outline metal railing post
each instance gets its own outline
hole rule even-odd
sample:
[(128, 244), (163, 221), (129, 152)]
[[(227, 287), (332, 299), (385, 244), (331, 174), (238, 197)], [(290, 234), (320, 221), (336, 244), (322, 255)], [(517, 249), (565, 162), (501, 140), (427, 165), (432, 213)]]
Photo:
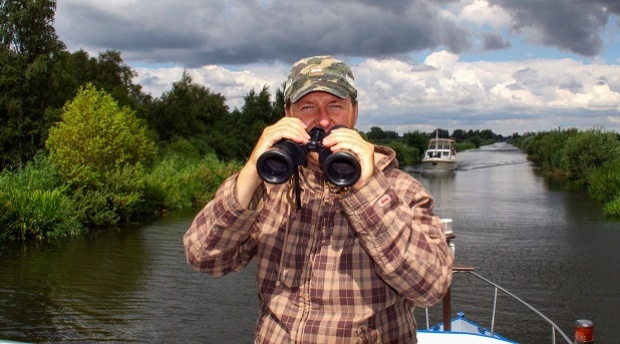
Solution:
[(494, 328), (496, 312), (497, 304), (498, 293), (498, 289), (496, 286), (494, 293), (494, 298), (492, 314), (491, 325), (491, 336), (495, 335), (494, 334)]

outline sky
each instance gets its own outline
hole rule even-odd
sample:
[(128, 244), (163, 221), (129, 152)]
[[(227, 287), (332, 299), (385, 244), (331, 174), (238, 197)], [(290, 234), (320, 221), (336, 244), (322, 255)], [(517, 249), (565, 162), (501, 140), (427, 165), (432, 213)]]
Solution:
[(195, 82), (225, 96), (230, 110), (243, 107), (244, 97), (253, 89), (259, 92), (266, 85), (273, 96), (282, 85), (292, 64), (301, 58), (317, 55), (331, 55), (351, 65), (358, 89), (359, 117), (356, 128), (364, 132), (375, 126), (401, 133), (416, 131), (431, 132), (436, 129), (491, 130), (497, 134), (508, 135), (555, 130), (559, 128), (602, 129), (620, 133), (620, 0), (297, 0), (59, 0), (57, 6), (54, 26), (59, 37), (70, 51), (84, 50), (94, 57), (108, 50), (120, 51), (124, 62), (138, 73), (133, 83), (142, 85), (143, 91), (157, 97), (171, 90), (173, 83), (179, 81), (185, 69)]

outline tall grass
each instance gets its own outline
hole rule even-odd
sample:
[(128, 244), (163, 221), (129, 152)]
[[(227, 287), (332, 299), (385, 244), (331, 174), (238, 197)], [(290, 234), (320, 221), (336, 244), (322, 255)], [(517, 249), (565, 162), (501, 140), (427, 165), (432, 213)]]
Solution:
[(0, 232), (0, 240), (24, 240), (29, 238), (42, 239), (64, 237), (77, 234), (81, 227), (73, 213), (71, 200), (59, 189), (49, 190), (23, 190), (11, 189), (3, 193), (4, 203), (2, 209), (3, 214), (0, 218), (0, 223), (4, 223)]
[(40, 240), (75, 235), (85, 228), (100, 226), (109, 226), (141, 216), (152, 216), (164, 210), (188, 209), (209, 201), (225, 178), (240, 169), (240, 163), (225, 163), (218, 160), (214, 154), (200, 159), (171, 156), (163, 159), (150, 170), (140, 174), (139, 188), (134, 187), (138, 179), (133, 170), (119, 169), (115, 175), (107, 178), (108, 182), (97, 189), (77, 188), (62, 183), (52, 164), (44, 157), (38, 157), (22, 169), (14, 171), (6, 170), (0, 173), (0, 241), (18, 241), (31, 239)]
[(67, 193), (67, 189), (61, 186), (54, 170), (44, 157), (37, 157), (34, 161), (28, 164), (22, 169), (15, 171), (6, 170), (0, 173), (0, 241), (26, 240), (31, 238), (40, 240), (45, 239), (63, 237), (78, 234), (82, 228), (77, 218), (73, 201)]

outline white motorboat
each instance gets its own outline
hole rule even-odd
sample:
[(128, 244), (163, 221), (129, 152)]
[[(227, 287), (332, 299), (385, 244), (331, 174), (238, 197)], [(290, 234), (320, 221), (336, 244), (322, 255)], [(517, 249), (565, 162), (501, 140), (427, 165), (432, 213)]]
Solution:
[(451, 139), (441, 138), (438, 137), (438, 131), (436, 131), (436, 138), (431, 139), (422, 159), (422, 164), (424, 171), (454, 171), (457, 167), (457, 163), (455, 141)]

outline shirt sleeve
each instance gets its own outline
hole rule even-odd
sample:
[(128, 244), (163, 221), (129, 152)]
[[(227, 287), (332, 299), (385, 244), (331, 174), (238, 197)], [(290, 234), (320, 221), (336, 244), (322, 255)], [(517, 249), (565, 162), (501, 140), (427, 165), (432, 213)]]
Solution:
[(350, 193), (342, 200), (344, 210), (351, 222), (354, 231), (358, 233), (361, 243), (373, 260), (378, 274), (387, 283), (399, 293), (421, 307), (428, 307), (440, 301), (447, 291), (452, 280), (452, 271), (453, 257), (448, 247), (440, 218), (432, 214), (433, 198), (413, 177), (397, 169), (393, 169), (388, 172), (377, 171), (373, 179), (361, 189)]
[(196, 215), (189, 229), (184, 235), (183, 240), (187, 262), (196, 270), (216, 276), (221, 276), (233, 271), (239, 271), (245, 267), (256, 253), (257, 243), (257, 233), (254, 225), (262, 207), (262, 195), (264, 191), (261, 185), (254, 196), (248, 209), (243, 208), (236, 198), (236, 192), (235, 188), (237, 175), (233, 175), (222, 184), (211, 201)]

